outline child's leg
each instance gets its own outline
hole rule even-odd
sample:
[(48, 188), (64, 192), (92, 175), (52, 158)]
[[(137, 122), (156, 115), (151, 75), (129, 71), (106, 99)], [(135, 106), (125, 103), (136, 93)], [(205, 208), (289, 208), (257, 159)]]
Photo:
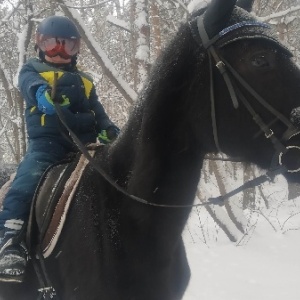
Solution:
[(16, 176), (3, 202), (3, 209), (0, 213), (0, 229), (4, 227), (8, 227), (12, 229), (21, 230), (22, 224), (18, 220), (27, 221), (29, 215), (32, 199), (39, 181), (43, 173), (49, 166), (65, 157), (65, 153), (60, 154), (50, 150), (56, 150), (49, 148), (47, 152), (36, 152), (29, 148), (27, 153), (18, 168)]

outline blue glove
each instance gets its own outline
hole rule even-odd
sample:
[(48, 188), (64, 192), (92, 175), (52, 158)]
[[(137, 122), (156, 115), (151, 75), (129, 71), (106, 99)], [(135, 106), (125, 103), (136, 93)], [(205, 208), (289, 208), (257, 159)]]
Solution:
[(100, 142), (100, 143), (107, 144), (111, 142), (116, 139), (120, 132), (120, 129), (118, 127), (114, 126), (111, 126), (106, 129), (107, 130), (103, 130), (98, 134), (98, 138)]
[[(48, 85), (41, 85), (37, 90), (36, 94), (36, 98), (38, 103), (38, 109), (44, 113), (50, 115), (52, 115), (56, 113), (55, 108), (53, 100), (51, 97), (51, 90)], [(70, 103), (69, 99), (64, 95), (63, 94), (57, 102), (63, 107), (67, 107), (71, 104)]]

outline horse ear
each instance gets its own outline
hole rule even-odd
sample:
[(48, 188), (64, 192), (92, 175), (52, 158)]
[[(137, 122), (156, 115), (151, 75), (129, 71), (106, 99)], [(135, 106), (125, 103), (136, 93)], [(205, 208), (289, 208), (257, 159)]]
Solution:
[(238, 6), (241, 8), (242, 8), (247, 11), (250, 12), (252, 11), (252, 7), (254, 2), (254, 0), (238, 0), (236, 4)]
[(221, 31), (223, 29), (224, 29), (226, 23), (229, 19), (232, 13), (235, 4), (237, 0), (212, 0), (208, 7), (207, 11), (205, 12), (204, 19), (204, 25), (209, 38), (211, 38)]

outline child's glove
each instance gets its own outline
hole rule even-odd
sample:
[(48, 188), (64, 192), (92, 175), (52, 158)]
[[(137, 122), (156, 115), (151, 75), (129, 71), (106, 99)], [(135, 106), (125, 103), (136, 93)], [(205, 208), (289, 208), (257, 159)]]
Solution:
[(98, 138), (100, 142), (100, 143), (107, 144), (111, 142), (116, 139), (120, 132), (120, 129), (118, 127), (114, 126), (111, 126), (106, 129), (107, 130), (103, 130), (98, 134)]
[[(48, 85), (41, 85), (37, 90), (36, 94), (36, 98), (38, 103), (38, 109), (44, 113), (50, 115), (56, 114), (55, 113), (55, 108), (53, 100), (51, 97), (51, 87), (50, 89)], [(68, 99), (66, 95), (62, 95), (58, 98), (60, 99), (55, 99), (55, 102), (59, 103), (62, 107), (68, 107), (70, 104), (69, 97)]]

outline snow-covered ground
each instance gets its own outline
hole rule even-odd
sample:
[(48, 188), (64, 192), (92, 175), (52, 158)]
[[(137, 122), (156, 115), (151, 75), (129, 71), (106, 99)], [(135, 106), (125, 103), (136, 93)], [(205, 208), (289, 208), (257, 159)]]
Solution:
[[(300, 300), (300, 198), (289, 200), (276, 199), (276, 192), (269, 209), (263, 208), (251, 215), (248, 211), (244, 211), (245, 217), (252, 220), (247, 230), (248, 234), (240, 234), (236, 242), (232, 242), (216, 224), (203, 208), (194, 210), (187, 225), (184, 235), (192, 276), (188, 289), (183, 300)], [(284, 190), (286, 186), (280, 186)]]
[(255, 235), (247, 246), (238, 247), (229, 243), (221, 243), (209, 247), (200, 243), (187, 243), (188, 255), (192, 273), (191, 282), (183, 300), (296, 300), (300, 300), (300, 237), (299, 232), (291, 232), (283, 236), (280, 234), (270, 234), (267, 236)]

